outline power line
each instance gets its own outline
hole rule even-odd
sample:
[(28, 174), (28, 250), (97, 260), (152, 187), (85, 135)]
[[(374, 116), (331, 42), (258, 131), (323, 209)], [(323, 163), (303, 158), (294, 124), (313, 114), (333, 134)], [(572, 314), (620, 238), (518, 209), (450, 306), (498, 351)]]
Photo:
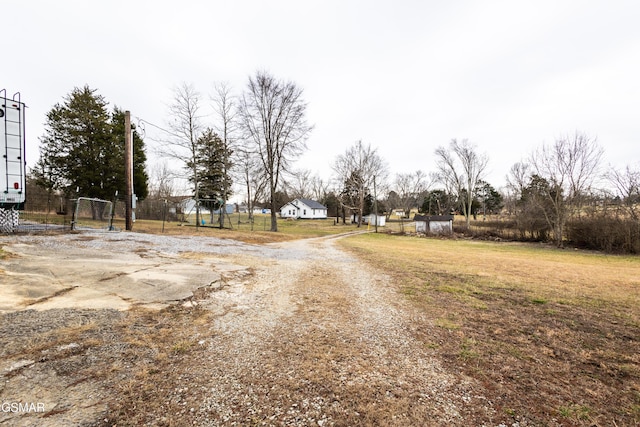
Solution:
[(146, 137), (146, 130), (144, 126), (144, 124), (146, 124), (153, 127), (158, 129), (170, 135), (179, 138), (182, 136), (175, 134), (175, 133), (164, 128), (139, 117), (135, 117), (138, 122), (139, 126), (141, 129), (144, 137)]

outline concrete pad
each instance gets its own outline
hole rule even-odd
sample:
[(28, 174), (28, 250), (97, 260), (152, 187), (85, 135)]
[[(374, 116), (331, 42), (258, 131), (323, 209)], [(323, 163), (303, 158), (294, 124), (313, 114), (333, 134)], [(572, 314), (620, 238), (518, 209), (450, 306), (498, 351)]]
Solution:
[(24, 308), (39, 310), (44, 310), (60, 308), (66, 308), (71, 307), (81, 309), (104, 309), (108, 308), (120, 310), (126, 310), (131, 307), (131, 303), (116, 295), (108, 294), (88, 288), (76, 287), (65, 293), (45, 300), (42, 302), (30, 305)]
[[(152, 244), (145, 242), (135, 242), (138, 246), (144, 244), (145, 251), (132, 251), (130, 247), (119, 250), (118, 245), (131, 245), (131, 242), (106, 241), (110, 249), (87, 247), (100, 239), (94, 238), (90, 241), (64, 236), (50, 236), (48, 241), (39, 241), (45, 244), (3, 243), (3, 251), (12, 255), (0, 260), (0, 313), (28, 309), (46, 310), (53, 308), (110, 308), (125, 310), (136, 304), (157, 308), (192, 297), (195, 290), (219, 281), (222, 273), (209, 260), (184, 258), (176, 254), (161, 253), (154, 250)], [(220, 266), (224, 274), (244, 269), (227, 262)], [(56, 249), (52, 250), (45, 245), (55, 245)]]

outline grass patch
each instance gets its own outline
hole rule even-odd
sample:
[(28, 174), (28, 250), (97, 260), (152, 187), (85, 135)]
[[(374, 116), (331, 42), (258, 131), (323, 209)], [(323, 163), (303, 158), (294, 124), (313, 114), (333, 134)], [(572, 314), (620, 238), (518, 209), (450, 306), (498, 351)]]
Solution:
[(7, 259), (8, 259), (14, 256), (14, 255), (8, 252), (3, 250), (2, 246), (0, 246), (0, 260)]
[(452, 372), (463, 372), (485, 385), (490, 400), (506, 415), (512, 413), (537, 425), (544, 425), (556, 417), (571, 425), (634, 425), (640, 423), (640, 310), (640, 258), (552, 248), (546, 245), (459, 240), (431, 239), (380, 234), (365, 234), (341, 240), (340, 244), (392, 278), (398, 290), (418, 311), (429, 314), (424, 325), (416, 325), (416, 338), (425, 342), (435, 353)]
[(459, 356), (465, 363), (473, 359), (476, 359), (480, 357), (480, 354), (476, 351), (477, 343), (474, 338), (466, 338), (461, 341)]
[(453, 319), (449, 318), (437, 318), (435, 321), (436, 326), (451, 331), (460, 329), (460, 324)]
[(192, 343), (184, 340), (177, 343), (172, 346), (172, 350), (174, 353), (181, 354), (187, 353), (190, 349), (192, 345)]
[(591, 414), (592, 410), (588, 406), (572, 404), (567, 406), (560, 406), (558, 410), (559, 414), (564, 418), (573, 419), (573, 420), (582, 421), (588, 420), (591, 418)]

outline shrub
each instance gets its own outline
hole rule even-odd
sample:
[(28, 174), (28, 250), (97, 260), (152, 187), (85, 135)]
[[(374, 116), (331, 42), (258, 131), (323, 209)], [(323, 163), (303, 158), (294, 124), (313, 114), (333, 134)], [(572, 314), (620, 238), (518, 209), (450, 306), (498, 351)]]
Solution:
[(567, 228), (567, 239), (575, 246), (615, 253), (623, 253), (640, 254), (640, 222), (626, 218), (598, 216), (600, 217), (582, 218), (569, 222)]

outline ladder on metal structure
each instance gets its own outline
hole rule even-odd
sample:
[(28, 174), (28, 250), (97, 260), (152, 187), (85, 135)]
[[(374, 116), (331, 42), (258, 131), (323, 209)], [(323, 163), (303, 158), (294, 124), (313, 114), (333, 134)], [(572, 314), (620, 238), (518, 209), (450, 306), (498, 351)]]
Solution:
[(8, 99), (6, 95), (6, 89), (1, 89), (0, 94), (0, 119), (3, 130), (2, 135), (0, 135), (4, 143), (4, 148), (1, 161), (4, 165), (4, 179), (0, 179), (1, 186), (0, 191), (0, 207), (20, 209), (23, 209), (25, 197), (24, 191), (26, 166), (24, 156), (24, 112), (25, 106), (21, 101), (19, 92), (13, 95), (13, 99)]

